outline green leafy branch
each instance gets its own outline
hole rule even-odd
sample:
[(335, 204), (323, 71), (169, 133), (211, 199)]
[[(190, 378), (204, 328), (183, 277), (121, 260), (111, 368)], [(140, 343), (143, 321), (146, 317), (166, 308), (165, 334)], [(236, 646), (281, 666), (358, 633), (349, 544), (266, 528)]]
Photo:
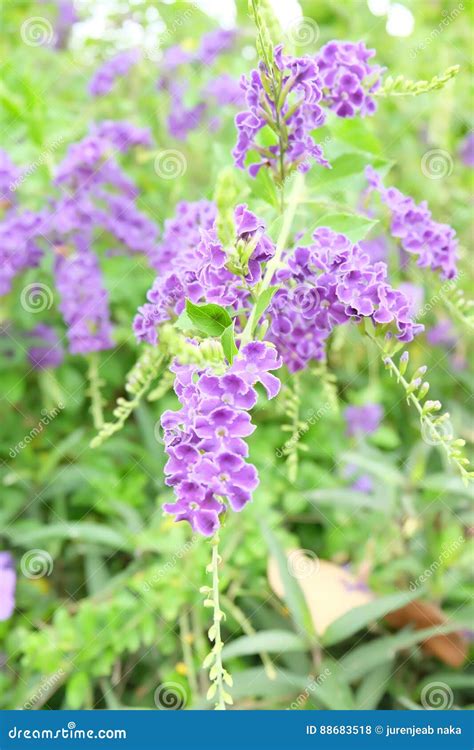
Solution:
[(449, 413), (438, 414), (442, 408), (441, 401), (425, 400), (431, 385), (423, 378), (427, 370), (426, 366), (419, 367), (408, 381), (404, 376), (407, 370), (410, 355), (405, 351), (400, 355), (398, 367), (390, 356), (384, 357), (384, 363), (386, 367), (404, 389), (408, 403), (414, 406), (419, 414), (423, 438), (428, 444), (441, 446), (445, 452), (449, 461), (458, 469), (464, 482), (474, 479), (474, 471), (468, 469), (469, 461), (463, 454), (462, 449), (465, 444), (465, 440), (455, 438), (452, 433), (452, 428), (449, 421)]
[(215, 706), (216, 710), (226, 710), (226, 704), (232, 705), (233, 701), (231, 696), (226, 690), (226, 686), (232, 687), (233, 681), (231, 676), (223, 666), (222, 659), (223, 643), (221, 633), (221, 621), (226, 617), (220, 608), (219, 591), (219, 582), (218, 569), (220, 558), (218, 551), (218, 537), (216, 534), (211, 542), (212, 548), (212, 562), (207, 566), (206, 571), (212, 574), (212, 586), (204, 586), (199, 590), (206, 595), (203, 606), (213, 608), (213, 623), (208, 632), (209, 639), (214, 645), (203, 663), (203, 668), (210, 668), (209, 675), (211, 684), (206, 695), (208, 700), (216, 699)]
[(166, 358), (161, 349), (151, 347), (147, 347), (141, 355), (127, 376), (125, 385), (125, 389), (130, 396), (129, 400), (119, 396), (113, 415), (117, 419), (113, 422), (106, 422), (99, 426), (99, 431), (90, 444), (91, 449), (98, 447), (115, 433), (122, 429), (125, 422), (138, 405), (142, 397), (146, 393), (166, 362)]
[(388, 97), (389, 96), (418, 96), (432, 91), (441, 89), (460, 72), (460, 65), (456, 65), (448, 68), (442, 75), (434, 76), (430, 81), (422, 80), (416, 82), (405, 78), (402, 74), (395, 78), (388, 76), (381, 87), (375, 93), (376, 96)]

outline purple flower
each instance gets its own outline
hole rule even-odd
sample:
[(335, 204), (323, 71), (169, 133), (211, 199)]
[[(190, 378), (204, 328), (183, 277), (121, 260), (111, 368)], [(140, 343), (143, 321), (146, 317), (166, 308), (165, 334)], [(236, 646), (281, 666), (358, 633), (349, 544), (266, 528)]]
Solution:
[[(279, 181), (296, 168), (303, 172), (308, 171), (312, 160), (325, 166), (329, 166), (323, 155), (321, 148), (314, 141), (310, 132), (324, 124), (325, 116), (320, 104), (321, 96), (321, 83), (315, 62), (309, 57), (296, 58), (283, 55), (282, 46), (277, 46), (274, 51), (274, 64), (270, 72), (261, 61), (258, 70), (253, 70), (249, 79), (242, 78), (241, 85), (245, 94), (248, 109), (238, 114), (235, 119), (238, 135), (237, 143), (233, 151), (236, 166), (244, 170), (248, 152), (257, 152), (261, 160), (249, 166), (249, 174), (254, 177), (262, 167), (269, 166)], [(273, 143), (268, 145), (259, 144), (257, 135), (268, 125), (268, 133), (273, 133)]]
[(269, 339), (274, 342), (290, 371), (294, 372), (304, 368), (311, 359), (324, 359), (324, 343), (334, 327), (352, 320), (358, 322), (364, 317), (370, 317), (375, 325), (396, 324), (400, 341), (410, 341), (424, 327), (412, 321), (409, 301), (403, 293), (392, 288), (387, 281), (387, 268), (384, 262), (371, 263), (368, 255), (357, 244), (353, 244), (344, 236), (322, 226), (313, 233), (313, 244), (307, 247), (297, 247), (295, 251), (287, 256), (287, 265), (277, 273), (276, 280), (284, 283), (275, 295), (270, 308), (271, 323), (269, 331)]
[(388, 244), (386, 239), (382, 234), (373, 238), (361, 241), (359, 245), (364, 252), (368, 254), (371, 262), (375, 263), (379, 261), (386, 261), (388, 254)]
[(195, 59), (205, 65), (211, 66), (220, 54), (231, 49), (236, 39), (236, 32), (232, 30), (217, 29), (203, 35), (201, 39), (200, 45), (195, 55)]
[(447, 347), (448, 348), (452, 348), (456, 343), (458, 339), (451, 320), (449, 319), (444, 319), (439, 321), (436, 325), (429, 329), (426, 336), (428, 343), (434, 346), (438, 345)]
[(413, 198), (405, 195), (395, 188), (385, 188), (381, 179), (372, 167), (368, 165), (366, 172), (370, 191), (378, 191), (382, 201), (389, 209), (391, 216), (391, 230), (394, 237), (399, 238), (402, 248), (407, 252), (418, 256), (417, 265), (424, 268), (429, 267), (432, 271), (440, 270), (443, 278), (451, 279), (457, 275), (458, 243), (455, 230), (447, 224), (442, 224), (434, 221), (426, 201), (416, 204)]
[[(153, 266), (161, 271), (147, 295), (147, 303), (139, 308), (133, 326), (136, 338), (154, 345), (158, 341), (157, 326), (166, 321), (175, 318), (183, 311), (186, 298), (196, 303), (205, 301), (237, 309), (248, 304), (250, 293), (242, 288), (242, 277), (230, 270), (231, 260), (218, 239), (214, 225), (216, 213), (214, 204), (202, 201), (193, 204), (185, 203), (178, 204), (176, 218), (166, 222), (163, 241), (152, 261)], [(264, 224), (243, 204), (235, 208), (236, 244), (242, 256), (248, 259), (241, 271), (248, 287), (255, 285), (261, 279), (262, 265), (274, 255), (274, 245), (266, 235)]]
[(364, 116), (373, 114), (377, 108), (375, 100), (372, 95), (380, 86), (383, 69), (379, 65), (371, 66), (368, 61), (375, 55), (375, 50), (367, 49), (364, 42), (355, 42), (331, 41), (324, 46), (316, 57), (316, 61), (322, 83), (324, 102), (340, 117), (353, 117), (358, 114)]
[(8, 552), (0, 552), (0, 621), (4, 621), (8, 619), (12, 616), (15, 606), (16, 574), (12, 555)]
[(176, 502), (164, 504), (164, 510), (175, 516), (176, 521), (187, 520), (194, 531), (210, 537), (220, 527), (220, 516), (228, 507), (238, 512), (250, 501), (259, 481), (256, 468), (245, 460), (249, 452), (244, 439), (254, 431), (248, 411), (256, 404), (257, 396), (254, 386), (258, 381), (263, 384), (270, 398), (278, 394), (279, 380), (268, 371), (280, 368), (281, 362), (272, 348), (260, 342), (254, 342), (245, 346), (226, 373), (219, 374), (190, 365), (182, 366), (176, 363), (171, 367), (176, 375), (174, 388), (182, 407), (178, 412), (164, 412), (161, 421), (168, 460), (165, 467), (166, 483), (174, 488)]
[(422, 286), (408, 282), (401, 282), (398, 287), (399, 291), (403, 293), (409, 302), (410, 307), (409, 308), (410, 314), (414, 319), (418, 316), (422, 308), (424, 299), (424, 290)]
[(16, 275), (26, 269), (38, 266), (43, 253), (38, 243), (38, 239), (44, 230), (44, 214), (27, 211), (19, 214), (14, 208), (0, 224), (0, 296), (7, 294), (10, 290), (12, 282)]
[(28, 337), (33, 338), (33, 342), (28, 349), (28, 358), (30, 362), (35, 369), (57, 368), (62, 362), (64, 357), (64, 351), (56, 332), (54, 328), (44, 323), (40, 323), (28, 333)]
[(466, 136), (461, 145), (459, 153), (462, 160), (465, 166), (472, 168), (474, 168), (474, 132), (469, 132)]
[(127, 50), (116, 55), (101, 65), (95, 73), (89, 84), (89, 92), (93, 97), (102, 96), (109, 93), (112, 89), (116, 80), (127, 75), (129, 71), (140, 60), (140, 54), (139, 50)]
[(353, 405), (346, 407), (344, 415), (347, 427), (347, 435), (350, 437), (359, 436), (363, 434), (371, 434), (377, 430), (383, 416), (383, 410), (380, 404), (374, 403), (370, 403), (360, 406)]
[(241, 106), (245, 105), (245, 97), (239, 81), (233, 78), (228, 74), (224, 73), (217, 77), (210, 80), (204, 88), (205, 95), (213, 98), (218, 106), (224, 106), (228, 105)]
[(54, 269), (56, 284), (61, 300), (59, 308), (68, 327), (68, 336), (71, 353), (87, 354), (92, 352), (110, 348), (114, 345), (111, 336), (111, 326), (109, 314), (108, 295), (103, 286), (102, 277), (97, 258), (90, 248), (88, 239), (84, 237), (76, 237), (76, 246), (71, 255), (65, 256), (61, 253), (56, 254)]

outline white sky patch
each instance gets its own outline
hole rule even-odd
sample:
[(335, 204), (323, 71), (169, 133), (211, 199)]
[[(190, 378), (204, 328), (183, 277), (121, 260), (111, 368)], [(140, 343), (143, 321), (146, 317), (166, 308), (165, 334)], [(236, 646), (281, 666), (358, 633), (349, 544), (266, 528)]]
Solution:
[(390, 6), (390, 0), (367, 0), (367, 4), (370, 11), (373, 15), (378, 16), (383, 16), (388, 14)]
[(414, 17), (410, 10), (405, 6), (399, 3), (393, 3), (389, 9), (386, 30), (389, 35), (399, 37), (407, 37), (411, 35), (414, 29), (415, 21)]
[(204, 12), (223, 27), (226, 28), (233, 28), (236, 24), (236, 8), (234, 0), (195, 0), (197, 6)]
[(303, 16), (300, 4), (297, 0), (270, 0), (270, 3), (274, 11), (274, 12), (283, 28), (290, 23)]

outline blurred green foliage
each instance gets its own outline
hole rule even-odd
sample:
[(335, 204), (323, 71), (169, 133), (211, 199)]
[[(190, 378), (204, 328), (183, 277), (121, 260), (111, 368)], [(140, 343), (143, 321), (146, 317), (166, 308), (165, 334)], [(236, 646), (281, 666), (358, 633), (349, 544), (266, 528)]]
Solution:
[[(261, 400), (254, 417), (258, 427), (250, 442), (252, 459), (259, 469), (261, 485), (244, 513), (228, 518), (221, 536), (226, 643), (247, 637), (245, 649), (227, 657), (234, 679), (233, 697), (238, 708), (286, 708), (304, 693), (304, 708), (415, 708), (425, 683), (441, 680), (453, 689), (455, 706), (469, 706), (474, 682), (467, 668), (451, 669), (419, 650), (421, 635), (408, 630), (394, 636), (378, 617), (341, 633), (326, 647), (300, 631), (298, 614), (273, 595), (266, 576), (269, 549), (303, 548), (367, 576), (369, 585), (380, 597), (407, 590), (434, 561), (440, 561), (418, 593), (443, 607), (458, 630), (470, 626), (472, 497), (438, 450), (421, 439), (417, 416), (405, 401), (403, 391), (388, 375), (373, 344), (356, 329), (345, 327), (331, 338), (327, 372), (319, 365), (299, 377), (297, 398), (288, 375), (275, 409)], [(207, 651), (208, 615), (199, 592), (211, 551), (206, 541), (161, 515), (161, 505), (172, 495), (163, 482), (164, 452), (155, 429), (162, 411), (176, 405), (169, 389), (157, 402), (143, 401), (123, 430), (95, 451), (88, 446), (94, 434), (87, 399), (86, 362), (70, 355), (54, 374), (30, 371), (20, 335), (2, 342), (1, 504), (0, 525), (3, 549), (12, 551), (18, 563), (32, 549), (46, 550), (55, 564), (50, 575), (33, 580), (19, 574), (15, 615), (1, 624), (0, 707), (82, 708), (153, 707), (155, 688), (170, 681), (182, 686), (188, 707), (203, 707), (207, 684), (201, 665)], [(204, 128), (191, 133), (185, 143), (176, 143), (165, 129), (166, 103), (156, 87), (160, 61), (146, 56), (111, 95), (91, 101), (86, 86), (97, 64), (130, 38), (132, 26), (144, 27), (155, 51), (179, 41), (191, 48), (217, 21), (195, 9), (189, 22), (181, 23), (189, 3), (116, 3), (101, 32), (92, 34), (95, 23), (73, 35), (67, 50), (24, 44), (19, 30), (27, 18), (42, 15), (54, 22), (55, 5), (6, 0), (3, 9), (4, 42), (0, 96), (3, 145), (17, 164), (32, 164), (47, 150), (49, 158), (32, 171), (19, 190), (22, 205), (38, 210), (49, 196), (52, 169), (71, 143), (83, 137), (92, 121), (123, 118), (151, 128), (158, 148), (178, 148), (186, 158), (187, 173), (171, 181), (160, 180), (153, 168), (154, 152), (124, 157), (123, 167), (140, 185), (139, 207), (161, 226), (178, 201), (213, 197), (217, 175), (231, 165), (230, 150), (234, 144), (233, 111), (221, 112), (223, 123), (217, 135)], [(381, 99), (377, 114), (369, 120), (330, 122), (321, 135), (333, 171), (311, 170), (307, 179), (312, 200), (298, 210), (298, 226), (307, 233), (330, 218), (354, 240), (381, 229), (362, 217), (353, 218), (364, 183), (362, 168), (369, 162), (388, 173), (387, 181), (419, 200), (427, 199), (436, 219), (453, 224), (461, 240), (461, 289), (469, 293), (472, 172), (461, 161), (458, 150), (471, 125), (469, 4), (437, 34), (433, 34), (452, 7), (444, 2), (407, 2), (416, 20), (413, 34), (407, 38), (388, 36), (384, 17), (373, 17), (364, 1), (301, 0), (303, 15), (318, 22), (319, 40), (299, 51), (310, 54), (329, 39), (365, 40), (391, 75), (426, 81), (453, 65), (462, 66), (458, 77), (441, 90), (423, 96)], [(412, 367), (427, 365), (432, 394), (449, 411), (456, 434), (473, 443), (471, 380), (468, 374), (469, 327), (439, 295), (441, 281), (411, 265), (401, 271), (395, 245), (389, 260), (392, 279), (422, 284), (429, 310), (423, 320), (427, 328), (450, 316), (457, 334), (453, 350), (428, 345), (424, 335), (410, 347)], [(97, 243), (111, 299), (117, 346), (100, 356), (106, 414), (110, 414), (139, 351), (131, 332), (131, 320), (154, 276), (149, 268), (129, 273), (130, 257), (104, 256), (109, 247), (102, 239)], [(239, 51), (218, 58), (212, 70), (190, 70), (190, 92), (221, 71), (237, 77), (255, 63), (255, 32), (244, 1), (238, 3)], [(20, 308), (21, 288), (34, 281), (51, 282), (49, 258), (39, 268), (17, 279), (13, 293), (2, 301), (2, 317), (21, 333), (43, 319), (65, 332), (56, 305), (39, 316)], [(381, 402), (386, 416), (377, 432), (363, 442), (347, 439), (342, 413), (345, 403)], [(256, 181), (237, 175), (243, 195), (256, 212), (271, 220), (274, 198), (262, 172)], [(428, 180), (420, 168), (423, 155), (432, 148), (443, 149), (452, 159), (452, 171), (442, 179)], [(31, 443), (11, 456), (11, 452), (38, 423), (42, 409), (50, 410), (60, 401), (65, 407)], [(272, 680), (255, 631), (292, 631), (301, 640), (262, 639), (277, 672)], [(343, 472), (347, 462), (372, 477), (373, 494), (356, 492)], [(309, 693), (306, 686), (327, 667), (332, 675)], [(84, 22), (94, 12), (94, 2), (78, 6)], [(284, 447), (293, 428), (297, 434), (290, 457)]]

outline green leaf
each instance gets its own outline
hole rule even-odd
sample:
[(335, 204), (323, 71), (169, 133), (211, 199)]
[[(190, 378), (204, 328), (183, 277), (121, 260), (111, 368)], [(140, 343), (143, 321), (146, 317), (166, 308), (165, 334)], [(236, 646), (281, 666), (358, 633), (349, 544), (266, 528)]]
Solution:
[(419, 596), (419, 592), (415, 591), (409, 592), (398, 592), (375, 600), (367, 604), (356, 607), (346, 613), (329, 625), (322, 638), (322, 642), (324, 646), (329, 646), (339, 642), (349, 637), (367, 625), (374, 621), (383, 617), (388, 613), (401, 607)]
[(229, 363), (232, 364), (234, 358), (238, 351), (236, 344), (235, 345), (234, 327), (233, 323), (227, 327), (221, 335), (221, 341), (223, 350), (226, 357)]
[(251, 183), (252, 193), (257, 199), (263, 200), (274, 208), (278, 209), (279, 205), (279, 200), (277, 191), (274, 183), (266, 168), (261, 168), (256, 177)]
[(320, 217), (315, 226), (326, 226), (335, 231), (340, 232), (347, 236), (353, 242), (357, 242), (365, 238), (372, 228), (378, 224), (378, 220), (373, 220), (359, 214), (341, 213), (329, 213)]
[(264, 651), (268, 653), (279, 653), (295, 651), (308, 651), (308, 645), (306, 641), (296, 634), (290, 631), (284, 630), (266, 630), (247, 636), (243, 636), (224, 646), (222, 654), (224, 659), (240, 656), (256, 654), (260, 653)]
[(318, 181), (314, 184), (320, 188), (325, 185), (331, 185), (340, 181), (346, 180), (356, 175), (364, 178), (364, 170), (369, 163), (378, 168), (390, 166), (390, 162), (384, 159), (368, 154), (357, 152), (343, 154), (334, 159), (331, 163), (331, 169), (317, 170), (317, 175), (313, 179)]
[(343, 657), (338, 664), (346, 671), (348, 682), (355, 681), (366, 675), (368, 671), (394, 658), (399, 650), (412, 647), (426, 640), (432, 636), (450, 633), (460, 629), (459, 623), (444, 624), (416, 631), (405, 631), (392, 636), (378, 638), (357, 648), (352, 650)]
[(90, 686), (89, 685), (89, 678), (86, 672), (77, 672), (69, 680), (66, 687), (66, 699), (67, 707), (73, 710), (82, 708), (88, 699)]
[(305, 637), (315, 638), (314, 628), (310, 614), (307, 607), (304, 595), (299, 585), (296, 577), (292, 576), (289, 570), (287, 556), (279, 541), (265, 521), (261, 521), (262, 533), (268, 546), (271, 555), (276, 559), (284, 589), (284, 596), (294, 622), (299, 634)]
[(357, 710), (372, 710), (376, 709), (381, 699), (386, 691), (387, 684), (391, 678), (393, 660), (372, 669), (361, 682), (357, 691), (356, 700)]
[(278, 288), (279, 287), (269, 287), (260, 294), (255, 303), (255, 320), (258, 321), (262, 316), (270, 304), (273, 297)]
[(228, 312), (222, 307), (216, 304), (210, 303), (202, 305), (196, 305), (188, 299), (186, 301), (186, 313), (194, 328), (198, 331), (211, 336), (221, 336), (225, 329), (232, 324), (232, 320)]

